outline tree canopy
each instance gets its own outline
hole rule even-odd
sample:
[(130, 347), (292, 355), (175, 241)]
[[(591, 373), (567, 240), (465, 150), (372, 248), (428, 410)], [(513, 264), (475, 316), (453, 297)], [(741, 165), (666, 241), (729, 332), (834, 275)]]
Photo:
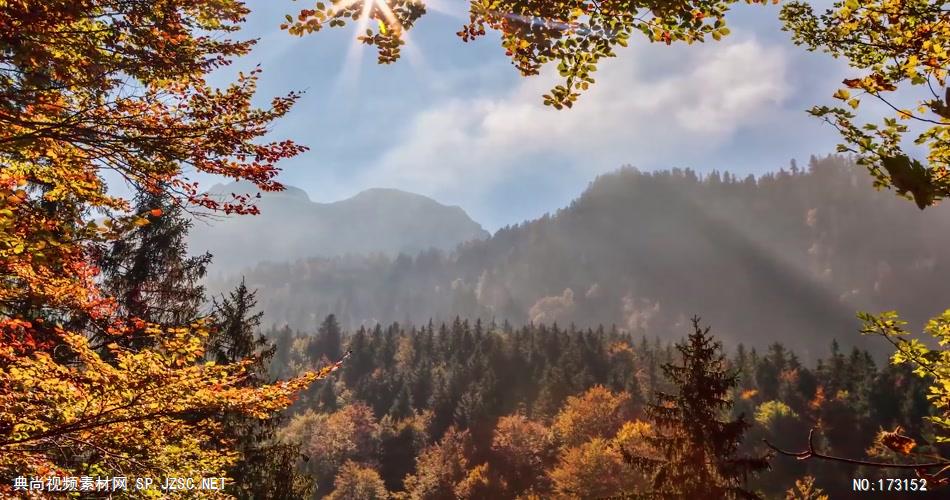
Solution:
[[(839, 150), (855, 153), (875, 178), (877, 187), (893, 187), (899, 194), (911, 197), (922, 210), (950, 195), (950, 87), (945, 88), (950, 57), (950, 32), (948, 4), (945, 0), (846, 0), (834, 2), (834, 6), (817, 15), (810, 4), (798, 1), (788, 3), (782, 8), (781, 17), (796, 44), (846, 59), (850, 66), (862, 72), (855, 78), (846, 79), (833, 96), (848, 106), (816, 106), (809, 111), (836, 127), (845, 141)], [(855, 113), (865, 96), (884, 103), (893, 114), (882, 118), (879, 123), (857, 124)], [(926, 148), (927, 154), (925, 162), (909, 157), (905, 135), (915, 128), (919, 130), (913, 142)]]
[[(246, 386), (247, 362), (220, 364), (204, 362), (204, 345), (209, 333), (209, 319), (183, 309), (182, 314), (153, 315), (157, 293), (128, 283), (130, 269), (121, 269), (101, 279), (97, 248), (125, 240), (131, 253), (113, 245), (115, 261), (127, 263), (134, 254), (166, 263), (173, 262), (180, 247), (170, 244), (171, 255), (149, 256), (131, 232), (161, 219), (165, 211), (160, 205), (141, 212), (126, 199), (111, 194), (103, 174), (108, 170), (127, 182), (137, 194), (156, 197), (161, 203), (204, 212), (255, 213), (247, 195), (218, 200), (203, 193), (190, 177), (198, 172), (248, 180), (263, 190), (278, 190), (276, 162), (304, 151), (294, 142), (262, 140), (270, 124), (289, 110), (297, 94), (274, 98), (266, 108), (252, 106), (259, 69), (240, 75), (224, 89), (209, 85), (207, 75), (249, 51), (255, 41), (232, 39), (249, 11), (242, 2), (231, 0), (164, 1), (64, 0), (41, 2), (11, 0), (0, 9), (0, 313), (0, 494), (8, 489), (14, 475), (78, 475), (88, 473), (157, 477), (173, 471), (182, 476), (222, 472), (236, 457), (226, 446), (211, 446), (218, 427), (206, 415), (228, 410), (262, 418), (286, 406), (294, 394), (325, 373), (309, 373), (285, 383)], [(132, 345), (126, 341), (132, 333), (148, 341)], [(162, 283), (151, 275), (149, 285)]]
[[(669, 44), (676, 42), (704, 42), (709, 39), (718, 40), (730, 33), (725, 23), (726, 13), (737, 0), (714, 1), (710, 0), (509, 0), (470, 0), (469, 19), (457, 33), (461, 40), (468, 42), (485, 35), (489, 29), (500, 32), (502, 49), (523, 76), (537, 75), (544, 65), (555, 65), (563, 81), (544, 95), (544, 103), (559, 109), (572, 107), (582, 92), (595, 82), (593, 75), (602, 59), (616, 56), (616, 47), (626, 47), (633, 36), (644, 36), (648, 41)], [(325, 27), (342, 27), (356, 20), (360, 28), (359, 41), (378, 48), (378, 61), (382, 64), (392, 63), (399, 59), (406, 32), (427, 12), (426, 3), (415, 0), (333, 0), (317, 2), (314, 8), (301, 9), (296, 17), (288, 15), (282, 27), (294, 36), (318, 32)], [(766, 0), (745, 0), (749, 3), (765, 3)]]

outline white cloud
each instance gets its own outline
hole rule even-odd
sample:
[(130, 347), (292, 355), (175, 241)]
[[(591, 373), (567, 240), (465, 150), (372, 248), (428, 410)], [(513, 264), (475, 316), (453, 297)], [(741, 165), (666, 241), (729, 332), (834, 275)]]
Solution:
[(557, 79), (550, 74), (522, 80), (515, 89), (500, 97), (458, 97), (438, 102), (408, 118), (402, 141), (380, 155), (375, 164), (364, 172), (364, 180), (372, 180), (374, 185), (389, 185), (434, 195), (457, 197), (462, 193), (485, 192), (513, 176), (538, 167), (539, 158), (556, 156), (586, 175), (612, 170), (625, 162), (636, 165), (660, 161), (673, 165), (695, 162), (719, 147), (743, 128), (759, 124), (782, 113), (781, 105), (790, 93), (786, 83), (787, 58), (783, 49), (749, 39), (689, 47), (643, 46), (622, 51), (617, 58), (603, 63), (595, 84), (570, 111), (559, 111), (541, 105), (540, 97)]

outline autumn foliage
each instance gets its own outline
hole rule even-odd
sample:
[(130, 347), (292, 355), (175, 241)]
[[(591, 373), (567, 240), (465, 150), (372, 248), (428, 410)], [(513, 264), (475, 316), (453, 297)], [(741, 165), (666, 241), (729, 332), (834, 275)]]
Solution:
[[(244, 194), (218, 200), (202, 193), (189, 176), (201, 172), (251, 181), (262, 190), (278, 190), (276, 162), (304, 150), (290, 141), (260, 141), (272, 121), (288, 112), (297, 95), (274, 98), (267, 108), (252, 107), (258, 70), (239, 75), (226, 89), (209, 85), (206, 76), (249, 51), (254, 41), (232, 39), (248, 10), (237, 0), (124, 0), (36, 1), (10, 0), (0, 5), (0, 246), (0, 494), (19, 476), (99, 474), (137, 476), (219, 474), (235, 457), (226, 446), (212, 446), (209, 441), (218, 428), (208, 416), (231, 410), (262, 418), (288, 404), (294, 393), (334, 368), (256, 389), (241, 382), (248, 377), (246, 363), (218, 364), (203, 361), (208, 324), (200, 318), (184, 324), (155, 324), (122, 312), (100, 286), (93, 248), (113, 241), (163, 215), (159, 209), (135, 214), (128, 200), (110, 194), (104, 172), (122, 179), (136, 192), (153, 195), (198, 212), (255, 213)], [(132, 330), (152, 337), (149, 348), (129, 349), (123, 340)]]
[[(650, 0), (471, 0), (469, 4), (469, 19), (456, 34), (466, 43), (485, 36), (488, 31), (498, 31), (504, 53), (523, 76), (537, 75), (545, 65), (555, 65), (563, 81), (544, 96), (544, 103), (559, 109), (572, 107), (580, 95), (595, 82), (593, 75), (602, 59), (614, 57), (618, 47), (626, 47), (635, 36), (642, 36), (649, 42), (669, 45), (674, 42), (701, 43), (711, 39), (717, 41), (730, 33), (725, 21), (727, 13), (736, 1), (687, 0), (674, 2)], [(360, 42), (377, 47), (380, 64), (394, 63), (400, 56), (400, 47), (405, 44), (405, 34), (426, 12), (426, 3), (414, 0), (330, 0), (317, 2), (313, 8), (301, 9), (296, 16), (288, 15), (282, 28), (297, 37), (327, 28), (342, 27), (354, 20), (373, 21), (357, 36)], [(766, 3), (765, 0), (747, 0), (747, 3)]]

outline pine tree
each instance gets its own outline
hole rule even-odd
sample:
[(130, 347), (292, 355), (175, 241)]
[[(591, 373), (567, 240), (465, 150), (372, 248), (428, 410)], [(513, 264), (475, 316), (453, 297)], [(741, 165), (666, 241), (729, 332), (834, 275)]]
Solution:
[[(201, 308), (206, 298), (202, 281), (212, 255), (188, 256), (185, 239), (192, 223), (184, 217), (180, 208), (162, 196), (146, 193), (137, 197), (135, 212), (149, 214), (149, 223), (145, 224), (98, 252), (97, 260), (101, 271), (103, 289), (115, 298), (120, 315), (129, 318), (136, 318), (146, 323), (174, 327), (190, 324), (201, 316)], [(104, 344), (114, 341), (127, 348), (139, 349), (149, 345), (140, 327), (132, 327), (133, 332), (114, 339), (103, 333), (99, 339)]]
[(397, 394), (395, 400), (387, 413), (398, 420), (406, 418), (412, 415), (413, 411), (412, 404), (411, 391), (407, 383), (404, 382)]
[(215, 331), (208, 340), (207, 357), (219, 364), (238, 361), (253, 358), (254, 362), (249, 372), (248, 384), (261, 384), (266, 377), (266, 370), (277, 348), (262, 335), (258, 334), (263, 312), (252, 312), (256, 306), (256, 293), (248, 289), (243, 278), (237, 288), (226, 297), (213, 300), (214, 313), (218, 320)]
[[(222, 434), (233, 441), (240, 458), (228, 473), (234, 480), (228, 487), (228, 492), (238, 498), (263, 499), (295, 499), (308, 497), (312, 488), (312, 479), (297, 472), (298, 446), (276, 443), (274, 439), (281, 417), (277, 416), (264, 420), (234, 413), (225, 413), (219, 417), (223, 430)], [(232, 363), (251, 359), (245, 384), (259, 386), (267, 383), (269, 365), (276, 349), (264, 336), (259, 334), (262, 312), (254, 312), (256, 305), (255, 292), (248, 289), (243, 279), (239, 286), (227, 296), (213, 301), (216, 329), (208, 341), (206, 356), (217, 363)], [(324, 384), (332, 383), (328, 379)]]
[(339, 409), (338, 398), (333, 380), (326, 380), (318, 384), (319, 389), (318, 389), (316, 397), (316, 405), (319, 410), (323, 412), (332, 412)]
[(709, 333), (709, 328), (700, 328), (699, 318), (693, 318), (694, 331), (686, 341), (675, 345), (681, 357), (681, 364), (670, 362), (663, 365), (663, 372), (676, 388), (675, 394), (659, 392), (647, 411), (658, 431), (647, 439), (656, 456), (626, 456), (628, 460), (652, 476), (654, 498), (702, 499), (760, 498), (757, 494), (747, 489), (745, 485), (750, 475), (768, 468), (766, 458), (737, 456), (743, 435), (751, 426), (741, 414), (736, 420), (724, 420), (733, 404), (728, 398), (730, 390), (737, 385), (737, 374), (728, 372), (721, 346)]
[(293, 375), (288, 368), (291, 361), (291, 353), (294, 336), (292, 330), (286, 325), (278, 331), (274, 326), (269, 330), (267, 336), (274, 344), (276, 349), (270, 363), (270, 374), (272, 378), (280, 378)]
[(312, 350), (308, 353), (312, 362), (319, 363), (322, 357), (326, 357), (329, 361), (334, 362), (340, 358), (342, 354), (342, 333), (338, 322), (334, 314), (329, 314), (320, 325), (315, 339), (312, 345)]

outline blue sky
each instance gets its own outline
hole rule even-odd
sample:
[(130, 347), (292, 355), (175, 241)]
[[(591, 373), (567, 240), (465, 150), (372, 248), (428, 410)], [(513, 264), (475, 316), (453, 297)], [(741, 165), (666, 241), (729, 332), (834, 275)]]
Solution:
[(335, 201), (372, 187), (394, 187), (430, 196), (445, 204), (461, 206), (489, 231), (558, 209), (578, 195), (594, 177), (626, 164), (649, 170), (687, 166), (699, 171), (728, 170), (740, 175), (759, 174), (786, 166), (792, 157), (804, 162), (810, 154), (832, 153), (837, 140), (834, 130), (803, 111), (813, 104), (832, 104), (831, 96), (843, 78), (854, 75), (842, 62), (794, 46), (778, 26), (778, 6), (737, 6), (731, 21), (732, 34), (720, 43), (670, 47), (637, 38), (617, 58), (601, 63), (596, 84), (571, 111), (558, 111), (541, 105), (541, 96), (557, 79), (550, 71), (531, 78), (521, 78), (507, 60), (494, 35), (466, 44), (454, 35), (464, 21), (464, 1), (441, 0), (449, 13), (429, 12), (410, 33), (410, 45), (402, 61), (390, 66), (376, 66), (374, 51), (353, 52), (353, 27), (331, 30), (297, 39), (278, 30), (283, 16), (308, 4), (304, 2), (254, 1), (244, 35), (261, 39), (253, 53), (235, 66), (244, 69), (260, 62), (264, 71), (259, 88), (262, 99), (292, 90), (307, 91), (294, 110), (273, 128), (274, 138), (291, 138), (312, 148), (308, 153), (283, 163), (282, 182), (305, 189), (314, 201)]

